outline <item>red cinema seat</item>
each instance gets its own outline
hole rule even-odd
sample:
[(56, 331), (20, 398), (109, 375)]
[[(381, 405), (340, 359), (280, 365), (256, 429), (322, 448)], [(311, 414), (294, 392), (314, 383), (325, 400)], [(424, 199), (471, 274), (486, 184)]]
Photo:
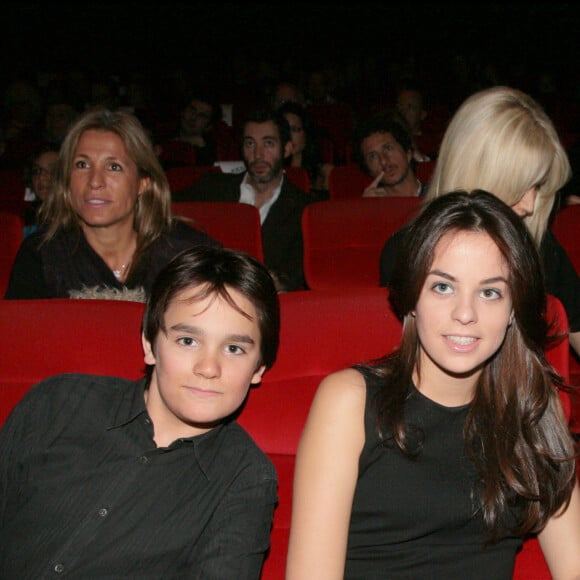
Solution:
[(379, 260), (382, 248), (389, 237), (416, 214), (422, 199), (414, 197), (389, 197), (387, 198), (365, 198), (321, 201), (309, 205), (305, 208), (302, 218), (302, 223), (304, 250), (304, 268), (307, 284), (310, 289), (328, 289), (357, 286), (379, 286)]
[(17, 213), (0, 211), (0, 232), (2, 232), (2, 243), (0, 246), (0, 298), (4, 296), (7, 288), (12, 267), (15, 258), (23, 239), (23, 222)]
[(372, 179), (367, 175), (363, 173), (357, 164), (351, 163), (344, 165), (338, 165), (332, 168), (329, 174), (329, 200), (335, 200), (357, 198), (361, 198), (365, 189), (372, 183)]
[(172, 193), (180, 191), (190, 186), (204, 175), (207, 173), (216, 172), (221, 172), (220, 166), (178, 166), (176, 167), (172, 167), (165, 170), (166, 176)]
[(259, 210), (255, 207), (248, 204), (233, 202), (172, 202), (174, 217), (183, 218), (193, 226), (204, 231), (209, 235), (222, 243), (225, 247), (246, 252), (259, 260), (263, 262), (263, 253), (261, 224)]
[(306, 193), (310, 193), (310, 178), (306, 169), (302, 167), (293, 166), (289, 166), (285, 168), (285, 174), (287, 179), (294, 185)]

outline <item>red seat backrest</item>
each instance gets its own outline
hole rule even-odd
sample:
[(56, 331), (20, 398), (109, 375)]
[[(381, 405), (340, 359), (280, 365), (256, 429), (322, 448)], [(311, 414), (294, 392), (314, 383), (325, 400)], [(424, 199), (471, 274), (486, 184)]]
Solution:
[(0, 244), (0, 297), (3, 297), (6, 291), (13, 263), (17, 253), (23, 240), (23, 222), (17, 213), (0, 211), (0, 232), (2, 232), (2, 244)]
[(179, 166), (166, 169), (165, 171), (169, 184), (171, 193), (180, 191), (190, 186), (204, 175), (207, 173), (217, 172), (221, 172), (221, 168), (218, 166)]
[[(389, 308), (387, 289), (377, 288), (352, 289), (347, 292), (306, 291), (281, 294), (281, 334), (279, 355), (274, 367), (265, 374), (262, 384), (252, 390), (239, 421), (274, 462), (279, 478), (279, 505), (275, 513), (270, 552), (264, 565), (263, 580), (278, 580), (284, 576), (291, 510), (294, 460), (299, 438), (315, 392), (322, 378), (332, 372), (392, 351), (400, 341), (401, 324)], [(123, 376), (133, 380), (142, 375), (144, 364), (139, 335), (144, 304), (119, 301), (54, 299), (50, 300), (0, 300), (0, 426), (14, 405), (32, 385), (53, 374), (71, 372)], [(548, 579), (547, 569), (536, 540), (524, 543), (524, 549), (516, 560), (516, 580)], [(547, 356), (562, 374), (567, 370), (568, 341), (564, 337)], [(565, 314), (558, 302), (551, 298), (548, 313), (557, 312), (559, 329), (567, 328)]]
[(259, 260), (263, 262), (263, 251), (260, 214), (257, 208), (248, 204), (233, 202), (200, 202), (185, 201), (181, 202), (172, 202), (173, 212), (176, 217), (186, 218), (192, 226), (203, 231), (220, 242), (226, 247), (246, 252)]
[(310, 192), (310, 179), (309, 175), (307, 171), (304, 167), (293, 166), (289, 166), (285, 168), (285, 174), (288, 180), (294, 185), (306, 193)]
[(554, 216), (551, 226), (552, 232), (566, 251), (576, 270), (580, 274), (580, 205), (569, 205), (560, 209)]
[(429, 160), (431, 161), (420, 162), (416, 164), (416, 170), (415, 172), (418, 179), (424, 184), (428, 184), (430, 183), (435, 166), (436, 162), (435, 160)]
[(329, 200), (335, 200), (357, 198), (361, 198), (364, 191), (373, 181), (369, 176), (362, 172), (358, 165), (353, 163), (344, 165), (338, 165), (333, 167), (329, 174)]
[(304, 252), (304, 270), (307, 283), (310, 289), (329, 289), (356, 286), (379, 286), (379, 260), (382, 248), (389, 237), (403, 225), (410, 220), (420, 207), (421, 199), (414, 197), (388, 197), (386, 198), (365, 198), (321, 201), (308, 205), (303, 212), (302, 221)]
[(73, 372), (121, 376), (132, 379), (140, 377), (144, 364), (140, 341), (140, 327), (144, 304), (121, 301), (52, 299), (48, 300), (0, 300), (0, 346), (2, 354), (0, 361), (0, 424), (2, 424), (12, 407), (32, 385), (49, 376), (65, 372)]
[(160, 143), (160, 148), (159, 159), (162, 164), (179, 165), (177, 166), (188, 165), (196, 165), (196, 150), (194, 146), (188, 142), (175, 139), (171, 139)]
[(24, 198), (25, 192), (25, 184), (22, 170), (4, 169), (0, 171), (0, 211), (8, 211), (16, 213), (20, 215), (25, 207), (25, 202)]

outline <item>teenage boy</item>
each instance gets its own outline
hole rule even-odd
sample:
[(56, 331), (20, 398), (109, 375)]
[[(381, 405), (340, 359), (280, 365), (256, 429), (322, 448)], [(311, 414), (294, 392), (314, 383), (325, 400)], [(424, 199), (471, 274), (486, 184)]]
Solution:
[(0, 434), (0, 578), (34, 578), (69, 575), (78, 578), (155, 578), (258, 579), (269, 539), (277, 487), (275, 467), (234, 419), (249, 391), (275, 361), (279, 337), (279, 307), (275, 285), (264, 266), (243, 254), (222, 248), (196, 247), (180, 254), (160, 272), (152, 289), (143, 318), (142, 332), (146, 377), (136, 382), (114, 377), (60, 374), (36, 385), (15, 408)]

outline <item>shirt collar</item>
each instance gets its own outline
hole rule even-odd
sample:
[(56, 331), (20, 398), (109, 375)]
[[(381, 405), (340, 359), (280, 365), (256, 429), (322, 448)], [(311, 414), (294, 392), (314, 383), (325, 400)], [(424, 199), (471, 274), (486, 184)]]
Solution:
[[(255, 206), (255, 190), (249, 182), (248, 179), (248, 172), (246, 172), (240, 185), (240, 202)], [(261, 223), (263, 224), (272, 206), (277, 200), (280, 195), (286, 174), (282, 173), (279, 185), (273, 192), (273, 193), (269, 200), (264, 203), (259, 209)]]
[[(221, 424), (205, 433), (187, 438), (180, 438), (173, 442), (166, 450), (171, 451), (186, 446), (192, 446), (197, 461), (206, 478), (210, 480), (215, 466), (219, 464), (220, 444), (216, 441), (227, 424)], [(117, 404), (112, 405), (112, 411), (107, 430), (121, 428), (132, 422), (143, 414), (147, 414), (144, 395), (148, 384), (148, 379), (144, 378), (132, 383), (133, 388), (124, 389), (119, 392)]]

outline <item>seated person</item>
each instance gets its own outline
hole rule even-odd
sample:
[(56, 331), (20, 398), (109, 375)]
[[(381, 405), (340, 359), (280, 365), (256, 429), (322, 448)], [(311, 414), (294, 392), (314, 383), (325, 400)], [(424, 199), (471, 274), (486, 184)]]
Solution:
[(12, 411), (0, 434), (0, 578), (44, 578), (62, 572), (76, 578), (141, 578), (258, 579), (269, 538), (276, 498), (277, 477), (272, 463), (234, 419), (251, 386), (257, 384), (276, 358), (279, 336), (279, 304), (274, 284), (263, 265), (246, 255), (221, 248), (199, 247), (183, 251), (161, 271), (153, 286), (143, 317), (142, 338), (147, 376), (134, 382), (122, 378), (72, 374), (53, 376), (35, 386)]
[(411, 133), (413, 144), (413, 157), (415, 161), (419, 163), (429, 161), (436, 158), (436, 151), (431, 151), (428, 135), (424, 135), (423, 124), (428, 114), (425, 105), (423, 93), (419, 88), (419, 86), (411, 81), (407, 81), (400, 86), (396, 98), (396, 107), (398, 111), (408, 124)]
[(265, 264), (276, 281), (279, 291), (291, 291), (305, 287), (301, 220), (303, 208), (314, 199), (284, 178), (284, 160), (292, 154), (292, 145), (288, 121), (277, 112), (265, 110), (255, 112), (248, 117), (242, 126), (242, 156), (246, 169), (244, 173), (208, 173), (188, 188), (174, 194), (174, 201), (223, 201), (248, 203), (259, 209), (262, 225), (263, 244)]
[(412, 137), (405, 122), (398, 113), (390, 111), (376, 113), (360, 124), (356, 129), (353, 150), (362, 170), (374, 180), (363, 192), (363, 197), (382, 197), (399, 196), (412, 197), (417, 196), (422, 197), (426, 191), (426, 187), (415, 175), (414, 169)]
[(294, 102), (285, 102), (278, 110), (288, 121), (290, 128), (292, 144), (292, 154), (287, 159), (287, 166), (304, 167), (308, 173), (311, 185), (310, 193), (316, 195), (318, 199), (328, 199), (329, 193), (329, 174), (333, 167), (332, 164), (323, 162), (320, 143), (317, 137), (315, 125), (304, 107)]
[(107, 298), (144, 300), (157, 273), (179, 252), (194, 245), (220, 245), (204, 233), (172, 219), (171, 196), (167, 180), (144, 129), (134, 116), (126, 112), (101, 109), (87, 112), (79, 118), (71, 128), (61, 148), (52, 193), (40, 209), (40, 229), (25, 239), (15, 260), (5, 298), (12, 299), (57, 298)]
[(544, 317), (546, 298), (538, 253), (524, 224), (511, 209), (491, 193), (454, 191), (431, 202), (411, 225), (401, 247), (389, 298), (404, 327), (399, 348), (381, 359), (336, 372), (323, 380), (314, 398), (297, 452), (286, 580), (321, 579), (511, 579), (516, 554), (527, 534), (536, 534), (553, 578), (577, 579), (580, 563), (580, 498), (573, 440), (562, 410), (559, 389), (566, 390), (564, 381), (547, 362), (543, 350), (549, 325)]
[(41, 205), (47, 197), (52, 186), (56, 166), (58, 158), (58, 147), (50, 144), (45, 144), (36, 151), (31, 158), (25, 169), (25, 201), (29, 203), (25, 208), (23, 217), (24, 225), (24, 237), (30, 234), (37, 230), (37, 215)]
[(179, 128), (177, 135), (159, 144), (159, 156), (164, 168), (186, 165), (211, 166), (217, 161), (229, 157), (233, 140), (221, 119), (222, 115), (221, 107), (212, 96), (196, 92), (188, 97), (180, 113)]

